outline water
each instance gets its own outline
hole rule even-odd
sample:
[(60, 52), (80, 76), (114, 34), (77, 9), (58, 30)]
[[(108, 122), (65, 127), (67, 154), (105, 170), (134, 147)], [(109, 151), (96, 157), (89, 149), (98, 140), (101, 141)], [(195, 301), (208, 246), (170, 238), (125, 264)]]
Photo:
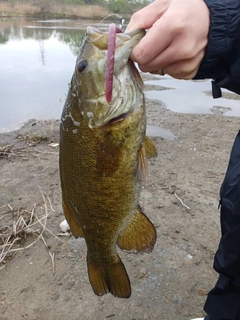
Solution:
[[(166, 75), (167, 76), (161, 77), (159, 75), (159, 79), (144, 82), (147, 84), (156, 86), (156, 90), (149, 91), (145, 92), (146, 97), (150, 99), (161, 100), (168, 109), (175, 112), (185, 113), (200, 114), (209, 114), (216, 113), (225, 115), (230, 116), (240, 116), (240, 100), (224, 98), (213, 99), (212, 96), (207, 94), (207, 92), (211, 91), (211, 80), (201, 81), (191, 81), (177, 80), (170, 77)], [(168, 90), (157, 90), (157, 86), (161, 86), (166, 88)], [(222, 92), (229, 92), (226, 90), (222, 90)]]
[(155, 137), (162, 137), (163, 139), (170, 140), (174, 140), (176, 137), (171, 131), (164, 129), (160, 127), (151, 125), (147, 125), (147, 129), (146, 133), (148, 136)]
[[(61, 113), (75, 65), (76, 57), (85, 35), (87, 25), (97, 26), (97, 21), (77, 20), (44, 20), (0, 18), (0, 62), (1, 66), (0, 79), (0, 132), (9, 131), (17, 128), (24, 122), (31, 118), (45, 119), (60, 118)], [(211, 113), (214, 106), (222, 106), (227, 115), (240, 115), (239, 101), (227, 99), (214, 100), (204, 94), (202, 90), (210, 90), (210, 84), (203, 83), (197, 84), (190, 82), (183, 82), (165, 77), (151, 84), (166, 86), (174, 89), (163, 91), (156, 91), (146, 92), (146, 96), (153, 99), (160, 99), (165, 103), (166, 107), (174, 111), (182, 112)], [(106, 29), (108, 24), (102, 24), (102, 28)]]
[[(27, 120), (32, 118), (45, 119), (60, 118), (61, 113), (68, 89), (68, 85), (72, 76), (78, 51), (85, 36), (85, 30), (88, 25), (92, 25), (97, 26), (96, 22), (84, 20), (84, 22), (76, 20), (48, 20), (18, 19), (0, 18), (0, 62), (1, 66), (0, 81), (0, 132), (9, 131), (15, 129), (21, 124)], [(106, 28), (106, 24), (101, 27)]]

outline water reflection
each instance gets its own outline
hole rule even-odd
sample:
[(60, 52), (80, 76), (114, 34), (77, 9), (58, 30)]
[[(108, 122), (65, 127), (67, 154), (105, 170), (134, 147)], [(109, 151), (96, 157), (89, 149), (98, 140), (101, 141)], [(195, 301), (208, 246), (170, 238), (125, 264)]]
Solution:
[(61, 112), (73, 71), (77, 54), (85, 35), (85, 27), (74, 26), (74, 21), (69, 22), (47, 21), (40, 21), (29, 19), (14, 19), (0, 18), (0, 55), (1, 59), (0, 90), (0, 131), (5, 131), (15, 129), (18, 124), (32, 118), (42, 118), (40, 119), (60, 118)]
[(79, 22), (76, 21), (75, 26), (72, 20), (45, 20), (20, 19), (0, 18), (0, 43), (3, 44), (14, 39), (22, 40), (27, 39), (34, 39), (40, 41), (47, 40), (51, 38), (52, 36), (57, 37), (59, 41), (68, 44), (74, 55), (77, 55), (80, 46), (85, 36), (86, 27), (82, 25), (82, 27), (78, 26)]
[[(12, 130), (19, 126), (19, 124), (31, 118), (49, 119), (52, 118), (60, 118), (61, 113), (68, 89), (68, 83), (70, 82), (74, 69), (76, 57), (82, 42), (85, 36), (86, 28), (88, 25), (98, 27), (98, 22), (89, 20), (50, 20), (6, 18), (0, 18), (0, 59), (1, 63), (0, 84), (0, 132)], [(101, 24), (101, 29), (106, 30), (109, 25), (109, 21)], [(118, 23), (118, 19), (115, 21), (110, 21)]]

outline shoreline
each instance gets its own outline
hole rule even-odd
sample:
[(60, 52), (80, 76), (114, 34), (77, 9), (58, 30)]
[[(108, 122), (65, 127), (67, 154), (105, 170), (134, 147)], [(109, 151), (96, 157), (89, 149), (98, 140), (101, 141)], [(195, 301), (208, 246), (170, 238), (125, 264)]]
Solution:
[(7, 2), (0, 2), (0, 18), (25, 18), (64, 19), (80, 19), (87, 20), (85, 19), (97, 20), (106, 18), (110, 15), (121, 16), (125, 19), (130, 19), (133, 12), (141, 8), (143, 6), (139, 6), (128, 11), (120, 13), (121, 12), (115, 12), (107, 7), (107, 5), (95, 5), (59, 4), (55, 5), (51, 4), (45, 7), (40, 7), (30, 2), (22, 3), (15, 3), (11, 4)]

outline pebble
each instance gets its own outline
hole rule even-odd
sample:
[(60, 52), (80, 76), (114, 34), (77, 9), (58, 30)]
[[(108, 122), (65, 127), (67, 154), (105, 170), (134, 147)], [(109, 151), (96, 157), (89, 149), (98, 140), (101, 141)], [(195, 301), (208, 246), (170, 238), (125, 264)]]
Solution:
[(67, 219), (63, 220), (60, 224), (60, 229), (64, 232), (66, 232), (70, 230), (70, 228), (66, 220)]

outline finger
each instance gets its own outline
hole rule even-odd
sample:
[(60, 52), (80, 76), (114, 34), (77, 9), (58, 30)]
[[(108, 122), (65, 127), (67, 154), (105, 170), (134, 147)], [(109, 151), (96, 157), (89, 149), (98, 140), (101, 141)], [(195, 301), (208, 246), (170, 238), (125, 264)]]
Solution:
[(204, 50), (202, 50), (198, 55), (191, 59), (182, 60), (172, 64), (168, 66), (163, 69), (163, 72), (177, 79), (182, 79), (186, 80), (194, 78), (198, 70), (202, 60), (204, 56)]
[(195, 76), (198, 70), (202, 60), (204, 56), (204, 50), (201, 52), (195, 57), (191, 59), (187, 59), (179, 61), (168, 66), (164, 68), (159, 68), (150, 72), (150, 73), (155, 74), (159, 74), (161, 75), (168, 74), (173, 77), (177, 79), (182, 79), (186, 80), (191, 79)]
[[(175, 67), (180, 66), (176, 71), (182, 66), (182, 61), (190, 61), (189, 66), (185, 63), (185, 68), (190, 67), (188, 68), (193, 68), (192, 65), (194, 62), (198, 66), (198, 62), (202, 60), (205, 51), (205, 47), (203, 50), (201, 45), (199, 49), (197, 44), (195, 47), (188, 45), (188, 42), (180, 41), (175, 41), (175, 38), (172, 43), (164, 50), (158, 55), (146, 64), (139, 64), (140, 69), (144, 72), (152, 72), (161, 68), (165, 68), (174, 65)], [(179, 44), (182, 43), (182, 46)]]
[[(141, 65), (146, 65), (150, 63), (149, 68), (151, 65), (152, 70), (143, 70), (146, 71), (151, 71), (155, 69), (152, 66), (157, 56), (161, 56), (161, 53), (170, 45), (173, 40), (173, 31), (164, 15), (160, 19), (155, 22), (151, 28), (138, 44), (134, 48), (131, 55), (131, 59), (135, 61)], [(161, 36), (161, 34), (164, 35), (165, 36)], [(151, 48), (151, 50), (148, 49)]]
[[(142, 63), (144, 64), (139, 63), (139, 65), (140, 69), (144, 72), (152, 72), (159, 69), (166, 68), (166, 67), (174, 64), (178, 61), (186, 60), (182, 57), (180, 58), (175, 46), (172, 43), (172, 45), (168, 47), (155, 57), (150, 61), (149, 60), (146, 64)], [(156, 44), (156, 50), (158, 50), (158, 46)], [(138, 62), (137, 58), (136, 61)]]
[(151, 27), (154, 23), (154, 22), (160, 18), (162, 14), (166, 9), (166, 5), (159, 5), (159, 1), (154, 1), (154, 2), (135, 13), (133, 14), (127, 27), (125, 32), (128, 32), (133, 31), (139, 29), (147, 29)]
[(167, 69), (160, 69), (153, 71), (150, 72), (151, 74), (163, 76), (167, 74), (171, 76), (173, 78), (181, 80), (189, 80), (194, 78), (197, 73), (198, 69), (199, 68), (194, 68), (196, 69), (192, 70), (188, 73), (177, 73), (179, 74), (169, 72), (169, 71), (166, 72)]

